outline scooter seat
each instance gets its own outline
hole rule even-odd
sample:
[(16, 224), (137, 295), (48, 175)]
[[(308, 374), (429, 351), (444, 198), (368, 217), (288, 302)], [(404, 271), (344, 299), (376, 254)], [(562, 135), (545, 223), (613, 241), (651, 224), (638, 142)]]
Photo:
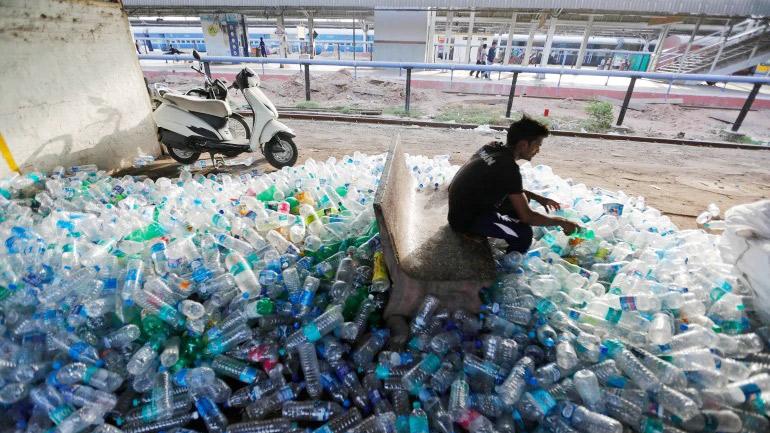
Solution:
[(181, 108), (188, 111), (222, 117), (227, 117), (233, 115), (229, 104), (224, 101), (218, 100), (204, 99), (192, 96), (168, 93), (163, 96), (164, 99)]

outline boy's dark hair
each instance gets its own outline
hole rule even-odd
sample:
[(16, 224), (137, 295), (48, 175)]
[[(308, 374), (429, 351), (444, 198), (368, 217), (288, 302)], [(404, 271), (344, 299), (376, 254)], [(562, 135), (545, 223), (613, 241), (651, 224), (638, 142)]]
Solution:
[(512, 147), (520, 140), (530, 141), (542, 137), (547, 137), (549, 134), (549, 130), (547, 126), (541, 122), (534, 119), (524, 114), (521, 119), (512, 123), (508, 129), (506, 145)]
[(485, 42), (483, 45), (483, 48), (487, 48), (487, 44)]

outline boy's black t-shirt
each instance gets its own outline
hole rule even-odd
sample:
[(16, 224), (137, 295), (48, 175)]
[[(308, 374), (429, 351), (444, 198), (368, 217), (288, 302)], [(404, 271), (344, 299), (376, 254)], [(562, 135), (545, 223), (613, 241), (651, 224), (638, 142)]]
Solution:
[(462, 166), (453, 179), (449, 188), (449, 200), (448, 221), (453, 230), (460, 231), (468, 231), (477, 217), (483, 214), (494, 211), (509, 194), (519, 193), (523, 192), (522, 179), (519, 168), (514, 159), (512, 149), (499, 142), (493, 142), (482, 147)]

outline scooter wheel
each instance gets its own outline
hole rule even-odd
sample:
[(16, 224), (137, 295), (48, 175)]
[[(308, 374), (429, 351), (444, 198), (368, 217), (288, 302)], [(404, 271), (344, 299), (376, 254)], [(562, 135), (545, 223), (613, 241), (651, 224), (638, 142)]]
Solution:
[(191, 164), (198, 160), (201, 153), (190, 150), (167, 146), (169, 154), (173, 159), (180, 163), (185, 164)]
[(278, 133), (265, 145), (263, 152), (264, 155), (269, 164), (278, 169), (288, 166), (292, 166), (296, 163), (298, 156), (297, 148), (292, 139), (288, 134)]

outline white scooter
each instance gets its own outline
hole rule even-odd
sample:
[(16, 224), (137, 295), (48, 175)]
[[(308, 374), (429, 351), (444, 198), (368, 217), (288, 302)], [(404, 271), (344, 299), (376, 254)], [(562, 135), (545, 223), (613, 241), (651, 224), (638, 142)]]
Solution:
[(162, 103), (153, 113), (159, 130), (161, 141), (167, 148), (173, 159), (184, 164), (190, 164), (196, 161), (203, 152), (209, 153), (213, 161), (216, 154), (232, 157), (244, 152), (261, 151), (268, 163), (277, 168), (291, 166), (296, 162), (298, 155), (297, 148), (293, 141), (294, 133), (290, 128), (277, 120), (278, 114), (274, 105), (259, 88), (259, 76), (250, 68), (246, 67), (238, 73), (232, 87), (243, 92), (253, 114), (253, 122), (251, 131), (246, 131), (247, 138), (234, 138), (228, 127), (228, 121), (233, 113), (228, 103), (221, 100), (207, 99), (174, 93), (164, 93)]

